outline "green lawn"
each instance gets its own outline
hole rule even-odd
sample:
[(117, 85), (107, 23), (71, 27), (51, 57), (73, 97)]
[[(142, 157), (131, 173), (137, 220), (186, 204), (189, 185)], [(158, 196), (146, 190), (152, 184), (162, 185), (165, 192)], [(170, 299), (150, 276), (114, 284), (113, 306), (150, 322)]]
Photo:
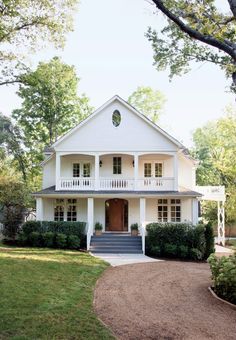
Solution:
[(96, 281), (107, 267), (107, 264), (87, 254), (74, 251), (68, 251), (33, 248), (17, 248), (0, 246), (0, 339), (16, 339), (14, 340), (33, 339), (112, 339), (111, 335), (98, 319), (93, 311), (93, 291)]

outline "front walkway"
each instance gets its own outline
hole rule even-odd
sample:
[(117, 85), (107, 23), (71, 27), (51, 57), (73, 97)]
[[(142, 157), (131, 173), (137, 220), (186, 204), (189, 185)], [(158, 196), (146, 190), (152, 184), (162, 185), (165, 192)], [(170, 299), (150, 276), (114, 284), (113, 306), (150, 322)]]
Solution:
[(94, 304), (95, 310), (100, 319), (112, 330), (117, 338), (125, 340), (140, 339), (203, 340), (209, 339), (220, 340), (224, 339), (235, 340), (236, 328), (236, 310), (218, 300), (212, 296), (208, 289), (211, 284), (211, 275), (208, 263), (201, 263), (168, 261), (137, 264), (108, 268), (103, 275), (97, 282), (95, 291)]
[[(151, 258), (142, 254), (96, 254), (96, 256), (97, 257), (107, 262), (112, 266), (115, 267), (117, 266), (131, 264), (156, 262), (160, 261), (162, 261), (157, 259)], [(94, 256), (95, 256), (94, 254), (90, 254)]]

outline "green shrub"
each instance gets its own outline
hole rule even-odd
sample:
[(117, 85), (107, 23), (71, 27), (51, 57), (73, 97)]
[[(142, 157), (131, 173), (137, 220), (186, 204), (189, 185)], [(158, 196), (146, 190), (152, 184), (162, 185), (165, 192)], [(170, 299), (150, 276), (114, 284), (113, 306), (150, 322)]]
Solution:
[(96, 222), (95, 225), (95, 230), (102, 230), (103, 228), (102, 224), (100, 222)]
[(205, 233), (206, 247), (204, 257), (206, 259), (213, 253), (215, 252), (215, 248), (214, 246), (215, 242), (214, 237), (214, 231), (212, 225), (208, 223), (209, 224), (205, 225)]
[[(211, 230), (203, 225), (194, 226), (188, 223), (152, 223), (148, 224), (146, 228), (147, 232), (146, 242), (147, 246), (146, 247), (147, 253), (158, 256), (173, 257), (197, 260), (201, 260), (205, 259), (207, 254), (211, 251), (212, 247)], [(205, 241), (208, 236), (208, 243)]]
[(131, 224), (130, 228), (132, 229), (130, 230), (138, 230), (139, 226), (138, 227), (138, 223), (133, 223), (135, 224)]
[(152, 246), (150, 250), (150, 254), (154, 256), (160, 256), (161, 254), (161, 250), (159, 246)]
[(39, 221), (28, 221), (23, 224), (22, 229), (25, 235), (27, 236), (31, 233), (35, 231), (39, 232), (40, 230), (40, 226), (41, 222)]
[(177, 253), (177, 245), (172, 244), (168, 243), (167, 242), (164, 246), (164, 256), (170, 257), (174, 257), (172, 258), (176, 257)]
[(80, 246), (80, 240), (78, 236), (76, 235), (69, 235), (67, 238), (67, 245), (69, 249), (78, 249)]
[(185, 259), (188, 258), (189, 252), (188, 247), (183, 245), (180, 245), (177, 250), (177, 253), (178, 257), (183, 258), (181, 259)]
[(46, 232), (42, 234), (43, 244), (46, 247), (51, 248), (55, 246), (55, 234), (52, 232)]
[(40, 233), (35, 231), (36, 232), (31, 232), (28, 237), (28, 241), (31, 246), (36, 247), (41, 247), (42, 245), (42, 238)]
[(233, 256), (217, 258), (214, 254), (211, 254), (208, 260), (211, 269), (213, 282), (213, 287), (216, 294), (220, 297), (236, 305), (236, 255), (234, 254)]
[(203, 260), (204, 256), (204, 252), (203, 254), (199, 249), (195, 248), (191, 248), (189, 251), (189, 258), (196, 261)]
[(56, 233), (55, 240), (55, 246), (58, 248), (62, 248), (60, 249), (66, 248), (67, 244), (67, 236), (66, 234), (58, 233), (57, 235)]
[(19, 246), (26, 246), (28, 241), (28, 239), (24, 232), (21, 231), (18, 235), (18, 237), (17, 242)]

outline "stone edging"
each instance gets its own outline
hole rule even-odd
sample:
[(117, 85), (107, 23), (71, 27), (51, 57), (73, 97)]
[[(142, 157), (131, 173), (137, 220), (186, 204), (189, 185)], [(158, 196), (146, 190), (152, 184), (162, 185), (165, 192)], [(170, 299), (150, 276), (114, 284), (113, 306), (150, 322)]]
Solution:
[(216, 294), (211, 287), (208, 287), (208, 289), (212, 295), (214, 297), (220, 301), (226, 304), (227, 304), (232, 308), (236, 310), (236, 305), (229, 302), (217, 296)]

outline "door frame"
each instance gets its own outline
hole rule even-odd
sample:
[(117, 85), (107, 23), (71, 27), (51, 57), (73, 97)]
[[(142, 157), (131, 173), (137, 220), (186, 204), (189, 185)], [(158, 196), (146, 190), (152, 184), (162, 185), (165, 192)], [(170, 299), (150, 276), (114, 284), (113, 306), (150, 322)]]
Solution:
[[(117, 198), (112, 198), (110, 199), (106, 199), (105, 202), (105, 232), (128, 232), (129, 230), (129, 202), (127, 199)], [(123, 210), (124, 208), (123, 215), (123, 226), (122, 230), (119, 231), (115, 230), (109, 230), (109, 201), (117, 201), (115, 200), (123, 201)]]

